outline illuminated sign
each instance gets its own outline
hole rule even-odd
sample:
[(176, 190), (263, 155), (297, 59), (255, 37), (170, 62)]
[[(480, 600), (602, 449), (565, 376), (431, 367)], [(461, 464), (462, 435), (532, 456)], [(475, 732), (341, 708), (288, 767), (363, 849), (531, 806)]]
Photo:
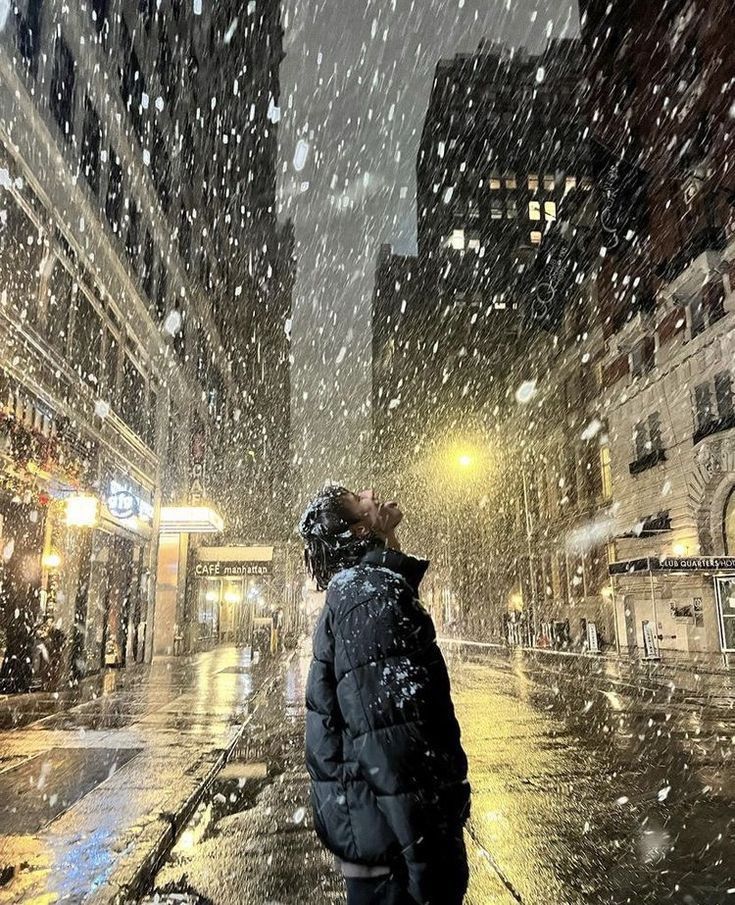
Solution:
[(137, 516), (148, 523), (153, 521), (153, 506), (128, 484), (111, 478), (108, 485), (108, 493), (105, 499), (105, 503), (109, 512), (112, 517), (123, 521)]
[(196, 562), (195, 567), (195, 576), (214, 578), (221, 577), (233, 577), (266, 576), (271, 574), (271, 562), (244, 562), (220, 560), (215, 560), (204, 562)]
[(120, 519), (127, 519), (137, 515), (139, 510), (138, 499), (129, 491), (122, 490), (108, 496), (106, 501), (107, 507), (113, 516)]

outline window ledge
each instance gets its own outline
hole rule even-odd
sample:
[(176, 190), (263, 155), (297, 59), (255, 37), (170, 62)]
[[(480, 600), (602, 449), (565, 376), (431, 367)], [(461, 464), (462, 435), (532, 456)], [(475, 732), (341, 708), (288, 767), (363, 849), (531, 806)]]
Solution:
[(693, 444), (696, 445), (702, 440), (707, 437), (720, 432), (735, 428), (735, 413), (722, 418), (713, 419), (699, 426), (696, 430), (693, 436)]
[(656, 449), (635, 461), (629, 464), (629, 470), (631, 475), (637, 475), (653, 467), (661, 462), (666, 461), (666, 457), (665, 450), (661, 449)]

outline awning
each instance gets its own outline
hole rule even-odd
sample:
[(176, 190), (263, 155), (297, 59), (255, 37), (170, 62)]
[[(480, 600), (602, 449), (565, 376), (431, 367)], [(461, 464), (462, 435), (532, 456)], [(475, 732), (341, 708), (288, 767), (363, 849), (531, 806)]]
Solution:
[(224, 524), (221, 516), (212, 508), (208, 506), (165, 506), (161, 508), (160, 529), (160, 534), (193, 533), (217, 533), (223, 531)]

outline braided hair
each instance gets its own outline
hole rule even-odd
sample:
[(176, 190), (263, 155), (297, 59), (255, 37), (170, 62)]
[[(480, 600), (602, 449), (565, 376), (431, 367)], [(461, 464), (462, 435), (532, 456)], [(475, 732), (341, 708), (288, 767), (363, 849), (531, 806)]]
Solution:
[(300, 520), (298, 531), (305, 545), (304, 558), (307, 572), (315, 581), (319, 590), (325, 590), (331, 578), (338, 572), (357, 564), (369, 550), (382, 545), (382, 541), (375, 535), (358, 536), (353, 533), (352, 527), (357, 521), (344, 505), (344, 496), (350, 493), (344, 486), (327, 484), (309, 503)]

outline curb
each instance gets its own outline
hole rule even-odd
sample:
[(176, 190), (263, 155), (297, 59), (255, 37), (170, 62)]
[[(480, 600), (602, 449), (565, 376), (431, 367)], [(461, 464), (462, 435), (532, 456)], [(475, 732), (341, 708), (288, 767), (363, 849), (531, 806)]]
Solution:
[[(218, 774), (228, 761), (239, 744), (248, 725), (257, 712), (263, 697), (272, 690), (277, 683), (284, 667), (288, 666), (296, 653), (295, 649), (279, 657), (277, 665), (266, 677), (251, 699), (252, 708), (228, 746), (218, 752), (216, 758), (192, 792), (174, 813), (163, 813), (136, 839), (135, 848), (144, 850), (132, 864), (123, 864), (111, 873), (104, 888), (85, 898), (86, 905), (128, 905), (139, 900), (147, 891), (154, 877), (170, 853), (179, 835), (212, 785)], [(154, 837), (146, 842), (147, 835)]]

